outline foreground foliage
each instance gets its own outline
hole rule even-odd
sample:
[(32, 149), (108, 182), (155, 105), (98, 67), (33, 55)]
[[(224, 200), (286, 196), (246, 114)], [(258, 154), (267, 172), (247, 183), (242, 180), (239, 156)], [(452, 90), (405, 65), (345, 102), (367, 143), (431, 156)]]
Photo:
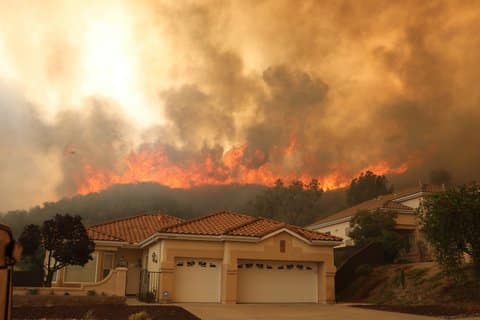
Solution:
[(467, 255), (471, 258), (478, 278), (480, 279), (480, 185), (474, 183), (472, 184), (451, 188), (443, 192), (433, 194), (428, 196), (423, 203), (419, 211), (419, 218), (422, 230), (427, 240), (433, 248), (437, 261), (441, 264), (446, 272), (450, 275), (456, 277), (462, 276), (463, 264)]
[(393, 262), (397, 257), (401, 249), (405, 247), (405, 242), (399, 234), (395, 230), (396, 221), (395, 223), (396, 212), (377, 210), (372, 212), (363, 210), (357, 212), (350, 222), (351, 231), (349, 233), (349, 237), (353, 239), (358, 246), (363, 246), (369, 243), (379, 243), (383, 247), (385, 262)]
[(275, 186), (266, 190), (256, 198), (254, 205), (254, 211), (258, 214), (262, 216), (282, 221), (288, 223), (302, 226), (311, 223), (321, 209), (321, 200), (323, 192), (315, 178), (307, 185), (300, 181), (293, 181), (290, 185), (286, 186), (280, 178), (275, 184)]
[(372, 199), (378, 196), (388, 194), (393, 192), (393, 187), (388, 185), (388, 181), (385, 175), (377, 175), (370, 171), (366, 171), (356, 178), (352, 180), (350, 185), (346, 192), (347, 201), (348, 205), (352, 206), (359, 203)]
[[(25, 256), (35, 257), (33, 260), (43, 265), (45, 275), (44, 286), (50, 286), (55, 272), (68, 265), (77, 265), (82, 266), (92, 259), (92, 254), (94, 250), (94, 242), (89, 238), (80, 216), (72, 216), (68, 214), (63, 215), (57, 214), (54, 218), (44, 221), (41, 227), (34, 225), (28, 225), (22, 233), (19, 239), (21, 244), (27, 248)], [(38, 259), (39, 251), (44, 258)]]

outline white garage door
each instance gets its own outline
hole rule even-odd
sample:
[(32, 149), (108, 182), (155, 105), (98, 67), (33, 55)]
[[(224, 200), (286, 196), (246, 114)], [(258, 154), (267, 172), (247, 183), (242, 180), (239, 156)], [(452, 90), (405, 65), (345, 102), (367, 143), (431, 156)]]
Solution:
[(294, 262), (250, 261), (245, 261), (241, 260), (238, 264), (238, 292), (237, 301), (240, 303), (317, 303), (318, 270), (317, 264), (313, 263)]
[(212, 260), (193, 258), (180, 258), (176, 260), (175, 279), (175, 285), (174, 300), (177, 302), (220, 302), (221, 265), (221, 260)]

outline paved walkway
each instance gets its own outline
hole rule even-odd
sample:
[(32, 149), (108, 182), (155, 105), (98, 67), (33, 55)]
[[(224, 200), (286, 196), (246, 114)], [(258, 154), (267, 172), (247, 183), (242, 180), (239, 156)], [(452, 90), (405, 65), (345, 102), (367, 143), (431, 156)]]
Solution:
[(187, 304), (178, 304), (203, 320), (282, 320), (286, 319), (299, 320), (317, 320), (321, 319), (342, 320), (405, 320), (409, 319), (414, 320), (432, 320), (432, 317), (419, 316), (406, 314), (387, 312), (356, 308), (341, 304), (333, 305), (299, 304), (243, 304), (233, 305), (211, 304), (198, 304), (191, 303)]
[[(284, 320), (288, 319), (297, 320), (319, 320), (323, 319), (336, 320), (423, 320), (442, 319), (440, 318), (430, 317), (398, 313), (372, 310), (352, 307), (348, 304), (323, 305), (319, 304), (241, 304), (231, 305), (198, 303), (183, 303), (178, 305), (194, 314), (203, 320)], [(132, 305), (154, 305), (141, 302), (133, 298), (127, 298), (127, 304)], [(463, 319), (474, 320), (480, 320), (480, 317), (461, 318)]]

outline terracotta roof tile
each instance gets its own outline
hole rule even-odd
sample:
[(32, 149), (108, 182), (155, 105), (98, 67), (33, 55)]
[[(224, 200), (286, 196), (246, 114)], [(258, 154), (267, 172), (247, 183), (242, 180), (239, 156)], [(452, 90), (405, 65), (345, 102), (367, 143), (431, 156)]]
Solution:
[(398, 202), (392, 201), (391, 200), (386, 202), (382, 205), (382, 209), (397, 210), (414, 211), (414, 209), (408, 206), (402, 204)]
[(260, 217), (256, 217), (230, 212), (219, 212), (188, 221), (169, 227), (161, 229), (160, 232), (165, 233), (187, 234), (208, 235), (212, 235), (216, 236), (223, 235), (251, 237), (260, 238), (281, 228), (285, 228), (309, 240), (340, 241), (343, 239), (337, 237), (313, 231), (307, 230), (297, 226), (290, 225), (277, 221)]
[(291, 231), (294, 231), (306, 238), (310, 240), (325, 241), (340, 241), (344, 240), (342, 238), (331, 235), (329, 235), (315, 231), (309, 230), (304, 228), (294, 227), (295, 229)]
[(254, 236), (259, 237), (263, 236), (280, 228), (286, 225), (278, 221), (262, 218), (258, 218), (237, 228), (234, 228), (228, 232), (229, 235), (248, 236)]
[(131, 243), (137, 243), (144, 240), (156, 232), (157, 230), (165, 227), (183, 222), (185, 220), (172, 216), (159, 213), (148, 213), (144, 214), (122, 219), (115, 220), (91, 226), (87, 228), (88, 233), (92, 240), (125, 241)]
[(88, 228), (87, 231), (89, 238), (94, 240), (113, 241), (123, 241), (125, 240), (97, 231), (98, 230)]
[(238, 226), (242, 225), (255, 219), (254, 217), (235, 213), (223, 212), (220, 212), (187, 221), (170, 227), (163, 228), (159, 231), (169, 233), (190, 234), (205, 235), (222, 235), (227, 231)]

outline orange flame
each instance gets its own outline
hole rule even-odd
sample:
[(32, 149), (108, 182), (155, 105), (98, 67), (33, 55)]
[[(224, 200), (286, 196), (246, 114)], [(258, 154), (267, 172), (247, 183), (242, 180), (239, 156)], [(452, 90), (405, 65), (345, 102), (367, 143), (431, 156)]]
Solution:
[[(312, 178), (316, 178), (323, 189), (334, 189), (347, 186), (353, 177), (345, 175), (341, 167), (333, 168), (331, 173), (321, 177), (316, 177), (305, 174), (281, 174), (268, 162), (256, 168), (251, 168), (242, 163), (247, 145), (229, 149), (220, 160), (214, 159), (210, 154), (199, 161), (192, 160), (180, 163), (174, 163), (166, 154), (165, 149), (161, 147), (156, 150), (145, 150), (138, 152), (131, 152), (123, 161), (123, 169), (119, 172), (104, 168), (96, 168), (88, 163), (84, 167), (84, 172), (77, 178), (77, 193), (84, 194), (101, 191), (114, 184), (121, 184), (143, 182), (156, 182), (174, 188), (188, 188), (203, 185), (254, 184), (272, 185), (279, 178), (285, 181), (300, 180), (307, 184)], [(400, 174), (408, 170), (407, 162), (393, 169), (386, 161), (381, 161), (375, 165), (364, 168), (358, 173), (369, 170), (377, 174), (385, 174), (389, 173)], [(296, 140), (292, 139), (291, 143), (283, 150), (283, 154), (290, 155), (294, 152)], [(254, 151), (253, 157), (260, 159), (265, 157), (261, 150)]]

